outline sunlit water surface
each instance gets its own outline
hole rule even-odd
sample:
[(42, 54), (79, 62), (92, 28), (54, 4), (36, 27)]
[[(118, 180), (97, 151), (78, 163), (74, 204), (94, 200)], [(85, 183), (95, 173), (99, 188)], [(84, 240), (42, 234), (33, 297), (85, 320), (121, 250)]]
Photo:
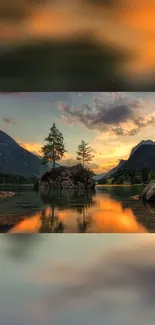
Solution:
[(140, 195), (144, 187), (138, 186), (97, 186), (96, 191), (87, 193), (82, 190), (78, 191), (70, 190), (56, 191), (43, 195), (35, 192), (30, 188), (14, 188), (10, 187), (4, 190), (15, 191), (16, 195), (11, 198), (0, 200), (0, 231), (12, 233), (16, 232), (47, 233), (79, 233), (83, 232), (90, 233), (126, 233), (131, 232), (136, 233), (151, 232), (155, 232), (155, 206), (144, 205), (142, 201), (133, 199), (133, 196)]

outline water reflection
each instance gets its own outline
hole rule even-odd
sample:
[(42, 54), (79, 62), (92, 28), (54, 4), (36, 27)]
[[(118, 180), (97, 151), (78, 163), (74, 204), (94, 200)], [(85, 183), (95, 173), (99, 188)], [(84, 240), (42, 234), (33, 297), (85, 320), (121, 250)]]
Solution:
[(43, 233), (63, 233), (64, 231), (64, 224), (58, 217), (55, 213), (55, 208), (53, 205), (52, 208), (48, 208), (42, 211), (41, 220), (40, 232)]
[(82, 189), (80, 190), (75, 190), (69, 189), (71, 190), (56, 190), (47, 192), (47, 194), (46, 195), (42, 194), (41, 195), (42, 200), (45, 205), (49, 205), (52, 207), (58, 207), (61, 209), (65, 208), (66, 209), (73, 207), (74, 208), (79, 209), (83, 207), (90, 207), (96, 203), (94, 199), (96, 194), (95, 190), (93, 191), (86, 191)]
[(89, 213), (87, 209), (84, 208), (82, 209), (78, 212), (82, 215), (81, 216), (77, 218), (77, 224), (79, 233), (84, 233), (88, 232), (90, 227), (91, 227), (92, 223), (92, 217)]
[(124, 208), (120, 202), (110, 198), (108, 196), (103, 198), (100, 194), (97, 199), (98, 203), (97, 206), (98, 208), (94, 211), (92, 213), (94, 212), (95, 219), (95, 223), (93, 229), (94, 232), (104, 232), (108, 233), (109, 232), (116, 233), (120, 232), (121, 233), (138, 233), (145, 232), (147, 231), (143, 225), (137, 220), (136, 216), (131, 208)]
[(110, 232), (115, 233), (129, 233), (140, 233), (147, 232), (147, 228), (142, 220), (137, 218), (137, 216), (132, 207), (124, 207), (120, 200), (115, 199), (108, 194), (99, 191), (97, 194), (91, 191), (90, 192), (68, 190), (64, 191), (54, 191), (45, 195), (40, 195), (45, 206), (38, 211), (30, 218), (26, 218), (15, 226), (8, 232), (13, 233), (33, 233), (37, 232), (46, 233), (78, 233), (76, 232), (85, 233), (83, 232), (90, 233), (94, 232), (97, 233), (106, 233)]

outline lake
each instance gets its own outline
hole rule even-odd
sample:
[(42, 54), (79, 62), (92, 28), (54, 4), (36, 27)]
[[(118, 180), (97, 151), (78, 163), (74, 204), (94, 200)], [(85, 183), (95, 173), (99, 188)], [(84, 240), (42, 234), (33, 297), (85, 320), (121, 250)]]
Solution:
[(26, 187), (10, 187), (0, 188), (2, 190), (14, 191), (16, 194), (14, 197), (0, 200), (0, 232), (19, 233), (73, 233), (136, 233), (155, 232), (155, 206), (145, 205), (139, 200), (132, 199), (131, 197), (142, 193), (143, 186), (109, 186), (96, 186), (96, 191), (86, 193), (82, 190), (78, 191), (72, 190), (55, 191), (46, 196), (39, 193), (34, 192), (32, 188)]

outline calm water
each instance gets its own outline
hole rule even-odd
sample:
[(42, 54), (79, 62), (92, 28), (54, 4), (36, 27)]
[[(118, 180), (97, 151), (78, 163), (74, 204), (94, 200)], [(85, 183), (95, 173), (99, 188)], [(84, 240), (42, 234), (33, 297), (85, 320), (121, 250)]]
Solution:
[(34, 192), (31, 188), (19, 188), (11, 187), (4, 190), (15, 191), (16, 195), (11, 198), (0, 200), (0, 232), (25, 232), (60, 233), (64, 232), (69, 233), (78, 233), (85, 232), (89, 233), (128, 232), (155, 232), (155, 206), (145, 205), (140, 201), (132, 199), (132, 197), (142, 192), (143, 188), (139, 186), (97, 186), (95, 192), (84, 193), (84, 191), (63, 190), (62, 192), (56, 191), (49, 195), (43, 196), (39, 193)]

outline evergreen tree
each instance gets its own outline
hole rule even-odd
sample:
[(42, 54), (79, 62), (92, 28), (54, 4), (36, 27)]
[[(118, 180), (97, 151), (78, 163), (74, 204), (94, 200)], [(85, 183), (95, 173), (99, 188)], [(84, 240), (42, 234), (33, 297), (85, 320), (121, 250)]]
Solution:
[(85, 162), (88, 163), (93, 160), (94, 155), (92, 155), (92, 148), (87, 144), (89, 143), (86, 143), (82, 140), (80, 145), (78, 146), (77, 155), (77, 160), (81, 161), (84, 168)]
[(63, 136), (56, 127), (55, 123), (54, 123), (50, 130), (50, 132), (47, 138), (45, 138), (45, 141), (47, 141), (47, 143), (43, 148), (42, 146), (43, 159), (43, 163), (45, 164), (48, 162), (52, 162), (53, 164), (53, 168), (55, 168), (55, 162), (58, 161), (64, 156), (65, 152), (67, 152), (65, 149), (64, 140)]

